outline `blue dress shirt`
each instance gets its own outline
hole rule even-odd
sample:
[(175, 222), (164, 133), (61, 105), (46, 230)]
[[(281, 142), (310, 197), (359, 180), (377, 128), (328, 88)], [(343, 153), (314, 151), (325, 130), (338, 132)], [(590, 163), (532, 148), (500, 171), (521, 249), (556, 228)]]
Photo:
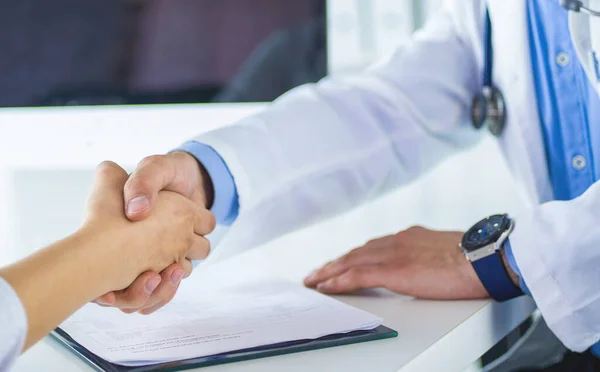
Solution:
[(209, 175), (214, 186), (214, 200), (211, 209), (216, 218), (218, 224), (223, 225), (231, 225), (235, 220), (239, 213), (239, 199), (234, 179), (226, 164), (219, 154), (210, 146), (194, 141), (189, 141), (178, 148), (174, 151), (184, 151), (194, 156), (204, 167)]
[[(571, 200), (581, 195), (595, 182), (600, 171), (600, 159), (595, 158), (600, 155), (600, 111), (600, 99), (587, 77), (584, 69), (578, 59), (570, 37), (568, 22), (568, 13), (560, 6), (558, 1), (538, 0), (528, 0), (528, 23), (531, 48), (532, 69), (537, 97), (538, 111), (541, 123), (550, 178), (555, 200)], [(512, 269), (521, 277), (519, 269), (515, 261), (509, 240), (505, 246), (507, 259)], [(600, 343), (592, 346), (592, 351), (596, 356), (600, 356)], [(525, 293), (530, 294), (525, 282), (521, 278), (521, 287)]]

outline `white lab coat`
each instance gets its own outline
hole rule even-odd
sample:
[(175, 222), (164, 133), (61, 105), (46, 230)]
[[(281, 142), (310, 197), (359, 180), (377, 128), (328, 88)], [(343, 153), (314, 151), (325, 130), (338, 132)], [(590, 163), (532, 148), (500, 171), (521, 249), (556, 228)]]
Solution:
[[(236, 241), (255, 244), (320, 218), (343, 211), (398, 187), (419, 176), (450, 154), (473, 145), (479, 137), (470, 124), (470, 102), (480, 88), (483, 68), (483, 32), (485, 5), (482, 0), (453, 0), (409, 43), (399, 48), (390, 59), (352, 80), (329, 78), (318, 84), (300, 87), (278, 99), (269, 109), (237, 124), (195, 138), (215, 148), (227, 163), (235, 179), (240, 199), (241, 212), (236, 229)], [(516, 217), (516, 227), (510, 238), (515, 257), (524, 278), (549, 326), (568, 348), (581, 351), (600, 339), (600, 269), (600, 185), (596, 184), (576, 201), (547, 203), (552, 197), (532, 77), (527, 25), (526, 1), (520, 0), (489, 0), (489, 9), (493, 25), (494, 63), (494, 82), (504, 93), (508, 109), (507, 127), (499, 141), (514, 176), (531, 202), (531, 209)], [(270, 221), (258, 228), (245, 220)]]

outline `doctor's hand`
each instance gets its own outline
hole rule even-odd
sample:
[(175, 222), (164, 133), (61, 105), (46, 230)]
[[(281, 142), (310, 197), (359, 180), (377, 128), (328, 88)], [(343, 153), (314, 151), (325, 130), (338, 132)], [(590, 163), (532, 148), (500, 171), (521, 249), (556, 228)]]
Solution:
[[(142, 160), (127, 181), (124, 187), (125, 214), (130, 221), (142, 221), (153, 215), (157, 206), (159, 192), (168, 191), (176, 193), (186, 198), (197, 206), (208, 223), (212, 228), (203, 235), (208, 235), (214, 228), (214, 216), (206, 210), (212, 205), (214, 192), (210, 178), (204, 169), (194, 157), (184, 152), (175, 152), (165, 155), (157, 155), (148, 157)], [(138, 311), (144, 314), (150, 314), (166, 304), (173, 298), (183, 277), (187, 277), (192, 272), (192, 264), (190, 260), (186, 260), (179, 264), (174, 264), (159, 273), (148, 271), (140, 275), (131, 286), (120, 292), (110, 292), (96, 299), (96, 303), (106, 306), (115, 306), (128, 313)], [(201, 259), (206, 257), (199, 257), (195, 259)]]
[(142, 160), (129, 178), (124, 188), (124, 197), (127, 217), (132, 221), (140, 221), (149, 217), (156, 205), (159, 191), (171, 191), (183, 196), (202, 207), (208, 208), (212, 205), (214, 194), (212, 183), (203, 166), (191, 155), (185, 152), (178, 151), (165, 155), (157, 155), (148, 157)]
[(435, 231), (420, 227), (413, 227), (397, 234), (373, 240), (316, 270), (305, 279), (305, 284), (327, 294), (336, 294), (345, 293), (361, 289), (381, 287), (402, 294), (421, 298), (442, 300), (461, 299), (476, 299), (489, 297), (472, 266), (467, 260), (458, 246), (464, 234), (459, 232)]

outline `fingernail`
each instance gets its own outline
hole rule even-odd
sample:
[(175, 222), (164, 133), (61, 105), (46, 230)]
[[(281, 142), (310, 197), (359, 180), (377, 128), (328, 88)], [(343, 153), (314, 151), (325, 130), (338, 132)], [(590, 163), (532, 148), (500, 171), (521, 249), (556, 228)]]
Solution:
[(313, 270), (305, 279), (305, 281), (311, 281), (311, 282), (315, 280), (317, 275), (318, 270)]
[(149, 199), (145, 196), (141, 195), (134, 198), (130, 201), (127, 207), (127, 214), (130, 215), (139, 213), (143, 211), (149, 207), (150, 203), (149, 204)]
[(170, 281), (173, 286), (177, 286), (180, 282), (185, 274), (185, 273), (183, 270), (179, 269), (175, 271), (171, 274)]
[(145, 288), (145, 292), (148, 294), (152, 294), (155, 289), (157, 288), (161, 281), (161, 278), (152, 278), (146, 283)]
[(317, 283), (316, 289), (321, 292), (323, 291), (327, 291), (329, 288), (331, 283), (328, 281), (324, 282), (322, 282), (318, 284)]

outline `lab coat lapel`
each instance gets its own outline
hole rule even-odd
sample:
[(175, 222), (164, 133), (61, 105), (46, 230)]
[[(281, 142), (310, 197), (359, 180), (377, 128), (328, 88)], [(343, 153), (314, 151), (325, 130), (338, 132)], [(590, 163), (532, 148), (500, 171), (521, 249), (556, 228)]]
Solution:
[(494, 83), (504, 92), (508, 112), (506, 129), (500, 140), (501, 145), (508, 162), (516, 177), (522, 179), (526, 194), (534, 204), (552, 200), (552, 190), (548, 174), (547, 164), (541, 127), (537, 109), (537, 104), (533, 79), (530, 52), (526, 1), (520, 0), (489, 0), (488, 4), (493, 27), (494, 61)]

